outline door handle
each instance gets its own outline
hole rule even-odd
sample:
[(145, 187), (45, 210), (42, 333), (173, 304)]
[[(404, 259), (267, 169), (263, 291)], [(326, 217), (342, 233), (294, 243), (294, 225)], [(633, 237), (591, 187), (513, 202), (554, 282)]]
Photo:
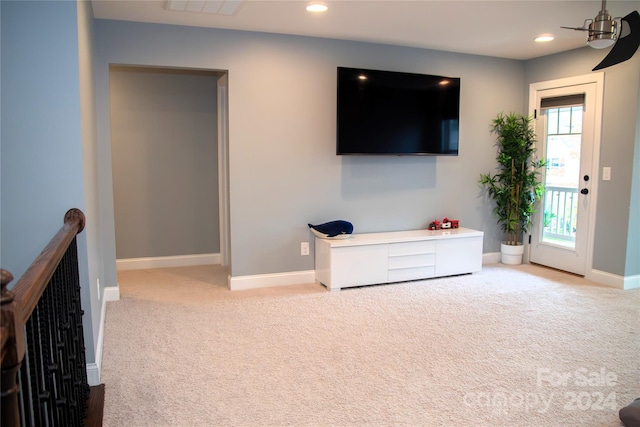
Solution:
[(589, 190), (587, 188), (583, 188), (580, 192), (581, 194), (585, 195), (589, 193)]

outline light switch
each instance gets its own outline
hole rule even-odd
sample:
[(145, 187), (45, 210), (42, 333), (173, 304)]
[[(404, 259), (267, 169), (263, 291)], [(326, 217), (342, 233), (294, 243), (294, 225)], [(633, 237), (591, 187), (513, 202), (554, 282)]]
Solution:
[(603, 167), (603, 171), (602, 176), (603, 181), (610, 181), (611, 179), (611, 167)]

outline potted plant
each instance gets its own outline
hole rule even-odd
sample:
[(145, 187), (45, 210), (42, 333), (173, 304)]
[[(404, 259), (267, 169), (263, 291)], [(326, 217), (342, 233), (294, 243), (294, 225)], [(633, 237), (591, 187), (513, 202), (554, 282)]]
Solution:
[(497, 135), (496, 145), (498, 149), (497, 161), (499, 170), (494, 174), (481, 174), (479, 182), (486, 190), (488, 195), (495, 201), (494, 214), (505, 235), (505, 240), (501, 246), (502, 262), (506, 264), (521, 264), (524, 247), (520, 237), (530, 228), (532, 216), (536, 202), (541, 198), (544, 192), (544, 187), (540, 180), (538, 169), (545, 166), (545, 160), (535, 158), (535, 135), (531, 117), (513, 113), (505, 114), (500, 112), (492, 123), (491, 132)]

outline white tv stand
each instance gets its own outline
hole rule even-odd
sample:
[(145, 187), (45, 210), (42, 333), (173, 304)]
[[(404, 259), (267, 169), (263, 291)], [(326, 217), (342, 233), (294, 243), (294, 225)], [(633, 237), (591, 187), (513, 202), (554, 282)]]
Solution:
[(482, 269), (482, 250), (483, 232), (464, 228), (440, 230), (421, 230), (360, 234), (353, 234), (350, 238), (338, 240), (315, 238), (315, 272), (316, 280), (324, 285), (331, 291), (336, 291), (342, 288), (407, 281), (477, 272)]

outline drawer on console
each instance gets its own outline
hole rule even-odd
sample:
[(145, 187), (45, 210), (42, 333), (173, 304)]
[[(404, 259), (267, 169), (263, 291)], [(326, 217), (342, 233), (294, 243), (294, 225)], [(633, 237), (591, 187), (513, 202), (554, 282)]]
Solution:
[(396, 282), (403, 281), (424, 279), (431, 278), (435, 276), (435, 266), (431, 266), (427, 267), (409, 268), (389, 270), (389, 282)]
[(430, 253), (434, 253), (436, 249), (436, 243), (433, 239), (429, 241), (418, 241), (397, 243), (393, 243), (389, 245), (389, 256), (396, 256), (418, 254)]
[(389, 263), (389, 269), (407, 268), (414, 267), (435, 266), (435, 253), (425, 253), (421, 254), (398, 256), (390, 256), (388, 261)]

